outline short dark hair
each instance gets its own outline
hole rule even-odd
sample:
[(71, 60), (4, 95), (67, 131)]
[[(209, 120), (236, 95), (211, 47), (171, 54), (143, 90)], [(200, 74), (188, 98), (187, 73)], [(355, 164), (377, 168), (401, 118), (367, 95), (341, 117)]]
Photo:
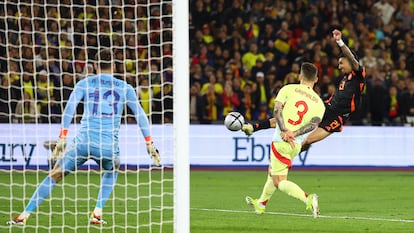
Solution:
[(101, 49), (100, 51), (96, 53), (95, 57), (95, 61), (98, 66), (99, 69), (110, 69), (113, 63), (112, 58), (112, 52), (110, 49), (106, 48), (105, 49)]
[(301, 70), (300, 72), (305, 80), (308, 81), (312, 81), (317, 77), (318, 73), (318, 68), (313, 64), (309, 62), (303, 62), (301, 66)]

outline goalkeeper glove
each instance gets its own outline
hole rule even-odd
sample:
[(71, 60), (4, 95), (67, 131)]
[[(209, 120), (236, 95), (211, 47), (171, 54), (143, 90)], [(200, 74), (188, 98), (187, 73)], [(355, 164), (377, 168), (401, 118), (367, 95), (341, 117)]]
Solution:
[(52, 153), (52, 159), (56, 159), (60, 157), (62, 152), (65, 150), (66, 146), (66, 138), (68, 130), (69, 129), (62, 128), (60, 131), (59, 139), (55, 146), (55, 147)]
[(153, 161), (156, 166), (160, 166), (161, 161), (160, 159), (160, 155), (158, 150), (154, 145), (152, 141), (147, 141), (146, 143), (147, 151), (149, 155), (153, 160)]

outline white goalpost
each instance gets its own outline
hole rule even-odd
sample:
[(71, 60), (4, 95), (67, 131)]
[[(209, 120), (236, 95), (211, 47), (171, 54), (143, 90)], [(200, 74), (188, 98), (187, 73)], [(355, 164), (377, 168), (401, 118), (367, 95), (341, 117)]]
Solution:
[[(0, 1), (0, 74), (0, 191), (0, 232), (135, 232), (190, 233), (189, 130), (189, 59), (188, 2), (175, 0), (28, 0), (24, 1)], [(56, 161), (51, 156), (54, 143), (58, 140), (62, 113), (69, 96), (77, 82), (95, 73), (93, 68), (94, 56), (101, 48), (109, 48), (113, 51), (115, 65), (114, 76), (131, 84), (136, 91), (139, 100), (150, 121), (153, 140), (161, 155), (161, 166), (155, 166), (147, 153), (144, 139), (130, 109), (124, 108), (119, 133), (119, 138), (121, 169), (114, 189), (103, 209), (103, 217), (108, 223), (104, 225), (92, 225), (88, 219), (98, 199), (98, 192), (104, 171), (91, 159), (78, 169), (64, 177), (30, 216), (24, 226), (10, 226), (5, 223), (19, 215), (25, 208), (37, 187), (47, 175)], [(80, 128), (80, 120), (83, 113), (82, 100), (69, 129), (67, 142), (70, 143)]]
[(175, 0), (175, 4), (173, 8), (174, 22), (174, 60), (175, 62), (174, 77), (182, 77), (176, 79), (174, 96), (175, 100), (176, 111), (174, 111), (174, 127), (175, 151), (174, 156), (175, 160), (174, 175), (174, 220), (176, 233), (189, 233), (189, 226), (190, 218), (189, 212), (190, 208), (189, 181), (189, 77), (189, 69), (187, 68), (189, 63), (189, 41), (188, 14), (189, 10), (187, 1), (183, 1)]

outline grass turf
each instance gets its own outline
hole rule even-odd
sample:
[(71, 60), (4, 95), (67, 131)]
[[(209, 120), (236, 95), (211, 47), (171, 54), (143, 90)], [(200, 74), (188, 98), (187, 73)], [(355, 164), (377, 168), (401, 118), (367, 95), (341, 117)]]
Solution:
[[(306, 192), (317, 193), (320, 197), (321, 218), (313, 219), (310, 212), (305, 210), (304, 204), (277, 190), (269, 203), (264, 215), (258, 216), (244, 203), (245, 195), (259, 196), (266, 178), (266, 171), (192, 171), (190, 194), (191, 215), (190, 232), (197, 233), (293, 232), (414, 232), (414, 175), (409, 172), (379, 172), (299, 171), (293, 170), (288, 178), (301, 186)], [(93, 184), (99, 184), (99, 174), (89, 175), (83, 171), (67, 176), (62, 184), (58, 184), (53, 192), (53, 200), (47, 199), (31, 217), (25, 227), (0, 225), (0, 232), (47, 232), (49, 228), (56, 232), (173, 232), (172, 189), (172, 172), (138, 172), (130, 171), (120, 174), (115, 191), (116, 198), (108, 201), (103, 212), (108, 224), (101, 228), (88, 225), (88, 213), (93, 210), (98, 190), (98, 185), (88, 186), (88, 180)], [(44, 177), (45, 172), (18, 172), (0, 171), (0, 222), (4, 223), (13, 215), (17, 215), (24, 207), (36, 186), (23, 184), (35, 184)], [(162, 175), (165, 182), (159, 182)], [(159, 224), (161, 217), (165, 224)], [(156, 182), (148, 182), (150, 177)], [(164, 195), (159, 195), (162, 188)], [(159, 210), (163, 206), (163, 211)]]

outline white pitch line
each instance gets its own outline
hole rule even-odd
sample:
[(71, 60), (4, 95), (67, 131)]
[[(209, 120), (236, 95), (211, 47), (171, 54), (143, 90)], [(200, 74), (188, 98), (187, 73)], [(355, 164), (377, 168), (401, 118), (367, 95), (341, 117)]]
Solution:
[[(414, 220), (400, 219), (377, 218), (373, 217), (374, 218), (368, 217), (346, 216), (333, 216), (322, 215), (318, 216), (321, 218), (334, 219), (346, 219), (361, 220), (376, 221), (393, 222), (414, 223)], [(218, 212), (242, 213), (247, 213), (252, 214), (255, 212), (244, 210), (235, 210), (217, 209), (197, 208), (191, 208), (191, 210), (203, 211)], [(312, 217), (312, 215), (308, 214), (285, 213), (281, 212), (267, 212), (264, 214), (277, 215), (289, 216), (304, 217)]]
[[(374, 221), (395, 222), (410, 223), (414, 223), (414, 220), (402, 219), (377, 218), (375, 217), (368, 217), (346, 216), (336, 216), (320, 215), (319, 218), (334, 219), (340, 219), (361, 220)], [(198, 211), (219, 212), (237, 213), (241, 213), (254, 214), (254, 212), (249, 210), (233, 210), (219, 209), (197, 208), (189, 208), (192, 210)], [(290, 216), (301, 217), (313, 217), (312, 215), (308, 214), (287, 213), (281, 212), (265, 212), (265, 214), (272, 215)], [(52, 205), (55, 207), (60, 207), (75, 208), (75, 206), (61, 205)], [(160, 208), (160, 206), (159, 206), (155, 206), (153, 207)], [(79, 207), (87, 207), (82, 205), (83, 206), (76, 206)], [(0, 213), (5, 213), (4, 211), (0, 211)], [(1, 207), (7, 207), (5, 206), (0, 206)]]

